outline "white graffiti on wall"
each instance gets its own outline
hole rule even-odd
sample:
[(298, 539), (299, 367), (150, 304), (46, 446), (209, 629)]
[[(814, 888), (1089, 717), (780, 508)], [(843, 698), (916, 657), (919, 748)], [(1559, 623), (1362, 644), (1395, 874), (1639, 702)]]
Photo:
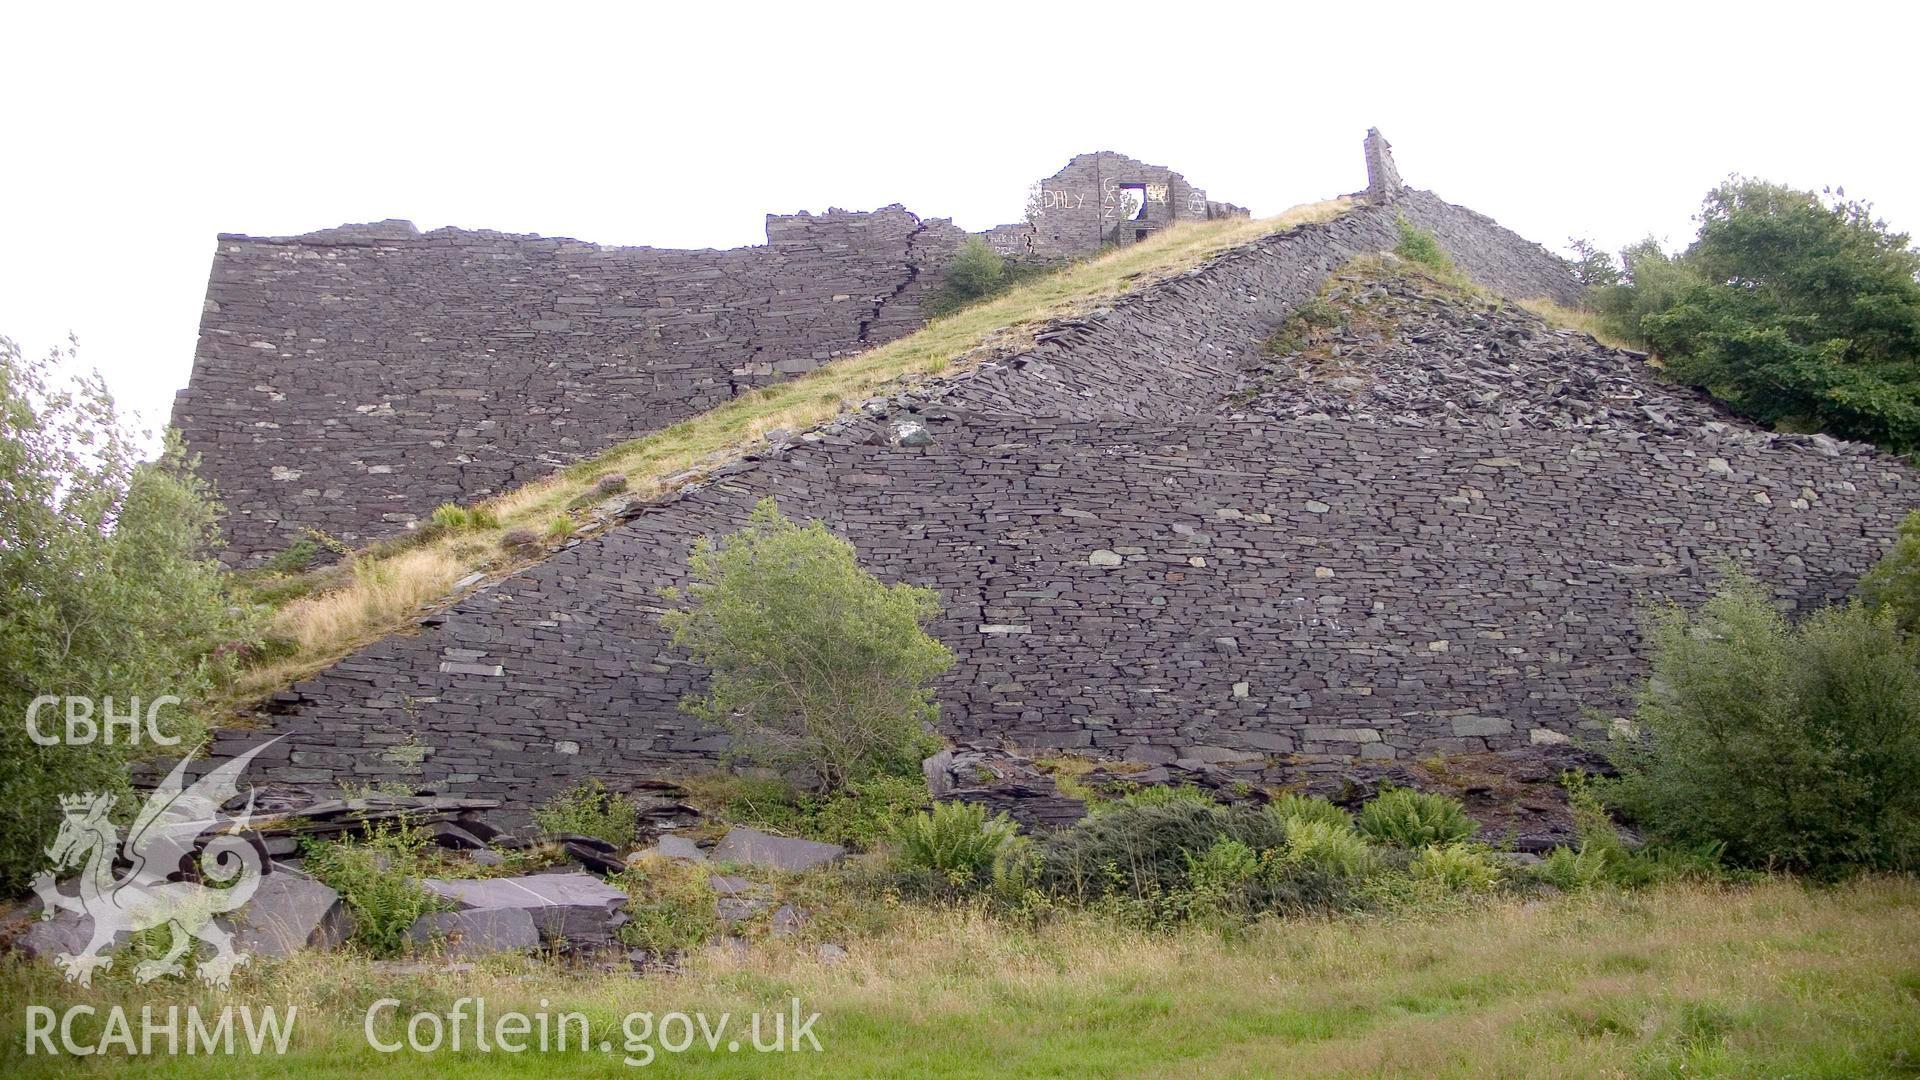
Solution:
[[(1123, 182), (1117, 177), (1101, 177), (1098, 187), (1099, 202), (1098, 211), (1103, 226), (1111, 226), (1123, 220), (1145, 220), (1149, 205), (1174, 206), (1171, 181), (1149, 182)], [(1039, 182), (1028, 189), (1027, 218), (1032, 222), (1048, 212), (1081, 210), (1089, 207), (1089, 193), (1082, 189), (1054, 188)], [(1204, 195), (1195, 190), (1188, 199), (1188, 215), (1204, 217), (1206, 212)]]
[(1041, 211), (1057, 209), (1068, 210), (1078, 209), (1086, 205), (1086, 193), (1042, 188), (1037, 193), (1037, 205)]

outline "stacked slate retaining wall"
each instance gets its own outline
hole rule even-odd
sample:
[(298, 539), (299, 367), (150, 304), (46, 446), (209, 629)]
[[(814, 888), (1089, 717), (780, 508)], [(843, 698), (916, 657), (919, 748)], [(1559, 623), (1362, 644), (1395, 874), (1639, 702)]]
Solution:
[[(1512, 747), (1620, 710), (1646, 663), (1636, 621), (1646, 601), (1704, 597), (1716, 559), (1737, 558), (1800, 604), (1837, 596), (1880, 554), (1920, 492), (1906, 467), (1874, 453), (1825, 454), (1748, 435), (1721, 441), (1518, 429), (1438, 432), (1333, 420), (1232, 418), (1218, 411), (1274, 328), (1348, 258), (1392, 246), (1401, 213), (1438, 234), (1472, 275), (1524, 295), (1553, 294), (1565, 272), (1537, 247), (1422, 192), (1262, 241), (1046, 334), (1037, 348), (888, 401), (761, 452), (663, 504), (633, 507), (626, 522), (461, 600), (410, 636), (388, 638), (276, 697), (270, 727), (291, 734), (254, 768), (257, 780), (312, 786), (381, 779), (529, 804), (578, 779), (677, 774), (718, 761), (726, 741), (676, 710), (704, 673), (669, 648), (658, 628), (659, 588), (680, 581), (692, 540), (737, 528), (757, 497), (772, 493), (789, 515), (825, 518), (882, 578), (936, 587), (947, 608), (934, 630), (961, 658), (939, 687), (943, 728), (956, 735), (1146, 760), (1263, 758), (1279, 773), (1441, 751)], [(255, 730), (222, 738), (218, 751), (258, 741)], [(932, 444), (900, 445), (901, 431), (920, 427)]]

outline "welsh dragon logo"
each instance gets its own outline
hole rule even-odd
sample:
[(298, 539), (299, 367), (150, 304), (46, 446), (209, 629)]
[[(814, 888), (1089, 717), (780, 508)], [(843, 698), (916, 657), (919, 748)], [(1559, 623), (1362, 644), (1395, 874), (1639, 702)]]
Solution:
[[(216, 956), (198, 962), (195, 973), (210, 986), (228, 988), (233, 970), (251, 959), (234, 948), (231, 934), (214, 922), (214, 916), (239, 909), (251, 899), (263, 873), (261, 853), (239, 832), (251, 823), (252, 797), (240, 814), (222, 818), (220, 807), (239, 794), (238, 780), (253, 757), (278, 739), (274, 738), (219, 766), (189, 786), (182, 787), (190, 757), (181, 761), (150, 797), (133, 823), (124, 845), (109, 815), (116, 801), (112, 795), (88, 793), (60, 798), (65, 821), (48, 851), (52, 867), (38, 875), (32, 884), (48, 911), (67, 910), (91, 919), (91, 941), (77, 953), (62, 953), (54, 958), (69, 980), (89, 987), (94, 971), (110, 969), (114, 958), (102, 954), (120, 935), (168, 925), (172, 935), (165, 955), (137, 964), (134, 977), (141, 982), (184, 973), (183, 959), (197, 940), (212, 946)], [(189, 862), (199, 837), (217, 829), (221, 832), (206, 843), (199, 857), (200, 876), (216, 884), (169, 880)], [(77, 896), (61, 892), (54, 872), (81, 865)], [(116, 853), (131, 869), (116, 878)]]

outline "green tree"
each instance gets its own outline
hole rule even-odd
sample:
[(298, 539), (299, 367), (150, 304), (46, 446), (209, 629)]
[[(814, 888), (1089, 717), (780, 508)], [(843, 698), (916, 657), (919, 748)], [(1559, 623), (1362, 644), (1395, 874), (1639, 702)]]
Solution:
[(1902, 631), (1911, 634), (1920, 634), (1920, 511), (1913, 511), (1901, 524), (1895, 544), (1883, 558), (1861, 579), (1858, 592), (1865, 602), (1888, 613)]
[[(54, 366), (75, 360), (71, 349), (30, 361), (12, 341), (0, 337), (0, 718), (0, 807), (0, 892), (18, 891), (42, 866), (42, 850), (62, 820), (57, 797), (68, 792), (125, 790), (129, 757), (152, 744), (134, 745), (123, 727), (113, 740), (47, 746), (32, 738), (26, 720), (34, 701), (45, 696), (87, 698), (100, 721), (111, 697), (116, 716), (124, 716), (137, 698), (142, 712), (163, 696), (178, 697), (186, 706), (159, 709), (160, 729), (192, 746), (197, 732), (190, 709), (216, 678), (222, 647), (251, 639), (249, 620), (229, 597), (220, 565), (209, 556), (217, 541), (217, 509), (176, 439), (170, 435), (158, 460), (142, 463), (98, 376), (56, 386)], [(63, 733), (62, 708), (42, 707), (34, 727), (45, 736)]]
[(1700, 214), (1700, 234), (1682, 255), (1669, 259), (1650, 243), (1627, 251), (1627, 281), (1598, 291), (1596, 305), (1618, 333), (1642, 341), (1660, 354), (1671, 376), (1704, 388), (1749, 418), (1789, 430), (1819, 430), (1904, 451), (1920, 443), (1920, 256), (1862, 202), (1734, 177), (1708, 194)]
[(784, 518), (771, 498), (761, 500), (743, 529), (720, 540), (698, 540), (690, 558), (692, 584), (685, 590), (668, 590), (669, 598), (688, 604), (662, 617), (675, 642), (712, 670), (708, 694), (682, 702), (685, 710), (732, 733), (747, 756), (775, 765), (810, 767), (825, 786), (835, 789), (880, 774), (917, 775), (920, 761), (936, 744), (928, 729), (938, 713), (930, 684), (954, 663), (953, 653), (922, 628), (939, 610), (934, 591), (906, 584), (886, 585), (859, 567), (853, 547), (816, 520), (802, 527)]
[(1613, 256), (1591, 240), (1580, 238), (1569, 238), (1568, 246), (1573, 256), (1570, 263), (1574, 277), (1582, 286), (1590, 288), (1602, 288), (1618, 285), (1622, 279), (1622, 273)]
[(1609, 787), (1611, 796), (1658, 840), (1695, 848), (1720, 841), (1734, 864), (1833, 873), (1855, 866), (1901, 870), (1920, 867), (1920, 789), (1911, 780), (1920, 769), (1920, 642), (1901, 636), (1889, 616), (1858, 602), (1829, 607), (1792, 624), (1775, 609), (1765, 591), (1737, 572), (1697, 612), (1666, 608), (1652, 621), (1653, 671), (1635, 716), (1646, 738), (1614, 750), (1622, 776)]

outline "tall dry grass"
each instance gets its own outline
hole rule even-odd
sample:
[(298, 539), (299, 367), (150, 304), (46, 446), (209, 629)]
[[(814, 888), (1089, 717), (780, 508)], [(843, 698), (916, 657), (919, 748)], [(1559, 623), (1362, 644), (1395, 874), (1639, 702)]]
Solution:
[(1519, 305), (1553, 326), (1582, 333), (1609, 347), (1621, 349), (1636, 349), (1634, 345), (1614, 334), (1608, 329), (1597, 313), (1585, 309), (1567, 307), (1545, 297), (1519, 300)]

